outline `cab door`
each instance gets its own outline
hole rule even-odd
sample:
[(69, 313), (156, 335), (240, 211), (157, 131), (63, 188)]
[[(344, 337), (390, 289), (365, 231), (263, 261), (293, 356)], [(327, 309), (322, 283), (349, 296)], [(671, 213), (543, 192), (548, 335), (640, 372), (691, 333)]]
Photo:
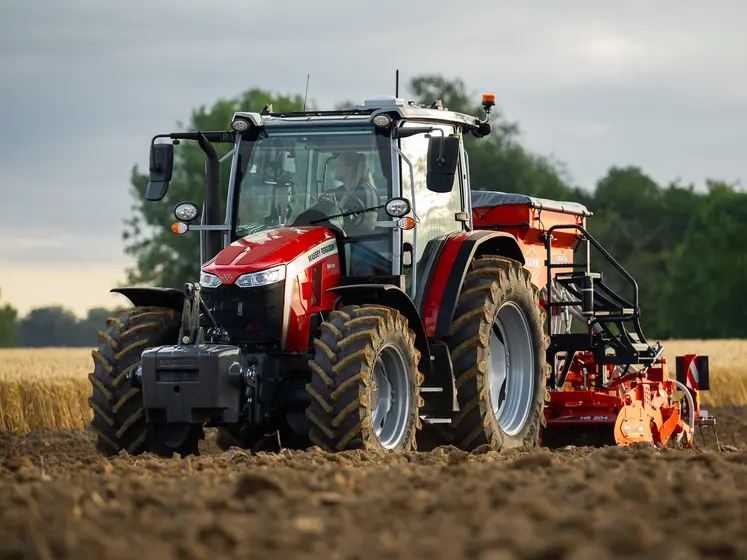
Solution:
[[(422, 307), (427, 281), (443, 244), (449, 235), (467, 229), (462, 215), (466, 210), (465, 203), (470, 193), (465, 192), (463, 180), (464, 165), (461, 161), (455, 177), (454, 187), (449, 193), (436, 193), (428, 190), (426, 185), (427, 163), (429, 137), (424, 134), (417, 134), (411, 137), (399, 139), (400, 149), (412, 165), (414, 178), (414, 198), (412, 192), (412, 184), (409, 166), (404, 161), (400, 162), (400, 176), (401, 196), (411, 200), (415, 214), (419, 220), (414, 229), (402, 231), (403, 250), (402, 261), (402, 273), (405, 277), (406, 290), (418, 308)], [(455, 134), (457, 129), (452, 125), (427, 123), (442, 130), (445, 136)], [(408, 122), (403, 125), (404, 128), (421, 126), (425, 123)]]

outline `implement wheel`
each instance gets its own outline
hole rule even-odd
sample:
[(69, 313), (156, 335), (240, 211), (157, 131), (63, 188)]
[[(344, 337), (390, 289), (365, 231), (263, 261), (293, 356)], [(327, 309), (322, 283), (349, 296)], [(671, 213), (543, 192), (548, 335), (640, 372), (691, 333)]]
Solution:
[(99, 332), (99, 346), (92, 352), (94, 371), (88, 376), (93, 388), (89, 403), (94, 415), (88, 428), (97, 435), (96, 447), (102, 453), (109, 456), (115, 455), (123, 450), (132, 455), (149, 452), (170, 458), (176, 452), (183, 456), (199, 453), (198, 443), (204, 436), (203, 426), (189, 425), (148, 425), (145, 420), (141, 390), (129, 383), (127, 376), (134, 373), (141, 364), (141, 353), (148, 348), (177, 342), (181, 316), (174, 310), (160, 307), (136, 307), (118, 313), (107, 321), (107, 330)]
[(550, 368), (546, 363), (547, 338), (543, 331), (544, 313), (539, 304), (537, 288), (532, 284), (530, 273), (518, 262), (507, 258), (489, 255), (473, 259), (464, 280), (451, 329), (449, 343), (454, 369), (459, 411), (447, 429), (454, 444), (461, 449), (472, 450), (487, 443), (497, 450), (517, 447), (530, 448), (539, 446), (539, 433), (544, 423), (544, 408), (547, 392), (546, 383)]
[(414, 346), (415, 334), (408, 327), (407, 320), (395, 309), (375, 305), (349, 306), (329, 313), (328, 320), (321, 324), (318, 337), (314, 340), (315, 356), (309, 363), (311, 379), (306, 388), (311, 402), (305, 413), (313, 425), (308, 436), (312, 443), (327, 451), (341, 451), (351, 449), (373, 449), (403, 452), (415, 449), (416, 429), (420, 427), (418, 413), (421, 403), (419, 388), (423, 378), (418, 369), (420, 353)]

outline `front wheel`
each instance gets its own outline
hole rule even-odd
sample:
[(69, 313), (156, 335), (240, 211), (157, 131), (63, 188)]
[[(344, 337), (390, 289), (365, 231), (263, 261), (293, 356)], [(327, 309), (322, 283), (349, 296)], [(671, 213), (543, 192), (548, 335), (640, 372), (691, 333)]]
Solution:
[(107, 320), (107, 330), (99, 332), (99, 347), (93, 351), (94, 371), (88, 376), (93, 388), (89, 403), (93, 413), (89, 428), (96, 436), (96, 446), (99, 452), (108, 456), (116, 455), (123, 450), (132, 455), (148, 452), (170, 457), (176, 452), (183, 456), (199, 453), (198, 446), (199, 440), (204, 438), (203, 426), (187, 425), (147, 425), (145, 417), (141, 390), (131, 385), (128, 378), (141, 364), (141, 355), (146, 348), (176, 343), (180, 326), (180, 315), (175, 310), (159, 307), (136, 307), (118, 313)]
[(539, 433), (544, 422), (544, 409), (547, 391), (546, 386), (549, 367), (546, 362), (547, 338), (543, 332), (544, 312), (539, 305), (537, 288), (532, 284), (530, 275), (518, 261), (497, 256), (483, 256), (474, 259), (463, 282), (451, 329), (449, 343), (454, 370), (459, 410), (448, 430), (456, 446), (469, 451), (487, 443), (495, 449), (538, 447)]
[(349, 449), (374, 449), (401, 452), (414, 450), (416, 431), (420, 424), (418, 414), (421, 401), (419, 390), (423, 377), (418, 368), (421, 353), (414, 347), (415, 335), (409, 327), (405, 318), (395, 309), (374, 305), (347, 306), (329, 313), (328, 321), (321, 323), (319, 336), (314, 340), (315, 356), (309, 363), (312, 378), (306, 388), (311, 401), (306, 414), (312, 424), (309, 437), (312, 443), (328, 451), (341, 451)]

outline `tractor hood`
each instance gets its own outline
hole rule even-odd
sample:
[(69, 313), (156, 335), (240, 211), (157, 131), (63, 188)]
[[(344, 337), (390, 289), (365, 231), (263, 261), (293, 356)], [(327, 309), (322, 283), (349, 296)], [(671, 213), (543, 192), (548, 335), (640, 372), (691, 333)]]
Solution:
[(288, 265), (301, 258), (305, 259), (304, 264), (308, 265), (322, 257), (337, 252), (335, 237), (327, 228), (316, 226), (305, 226), (301, 227), (282, 227), (256, 233), (237, 240), (222, 250), (214, 259), (203, 266), (203, 272), (217, 277), (222, 284), (232, 284), (241, 275), (268, 269), (281, 265)]

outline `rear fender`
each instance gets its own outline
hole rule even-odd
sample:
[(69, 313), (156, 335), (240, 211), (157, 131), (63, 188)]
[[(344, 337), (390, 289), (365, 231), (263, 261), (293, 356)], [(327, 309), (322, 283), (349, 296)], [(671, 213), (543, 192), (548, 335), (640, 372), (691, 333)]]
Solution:
[(424, 376), (429, 379), (433, 372), (430, 347), (428, 342), (420, 315), (410, 297), (397, 286), (389, 284), (356, 284), (331, 288), (326, 291), (338, 294), (344, 305), (378, 304), (396, 309), (407, 318), (409, 326), (415, 333), (416, 337), (415, 346), (421, 352), (420, 368)]
[(185, 295), (183, 291), (178, 289), (157, 287), (123, 287), (110, 290), (110, 292), (124, 295), (135, 307), (147, 307), (154, 306), (168, 308), (180, 312), (183, 310)]
[(442, 252), (429, 285), (424, 307), (424, 324), (426, 337), (441, 339), (449, 336), (452, 322), (464, 278), (474, 257), (485, 254), (498, 255), (513, 259), (524, 265), (525, 261), (521, 247), (514, 236), (509, 233), (481, 230), (457, 234), (448, 240)]

